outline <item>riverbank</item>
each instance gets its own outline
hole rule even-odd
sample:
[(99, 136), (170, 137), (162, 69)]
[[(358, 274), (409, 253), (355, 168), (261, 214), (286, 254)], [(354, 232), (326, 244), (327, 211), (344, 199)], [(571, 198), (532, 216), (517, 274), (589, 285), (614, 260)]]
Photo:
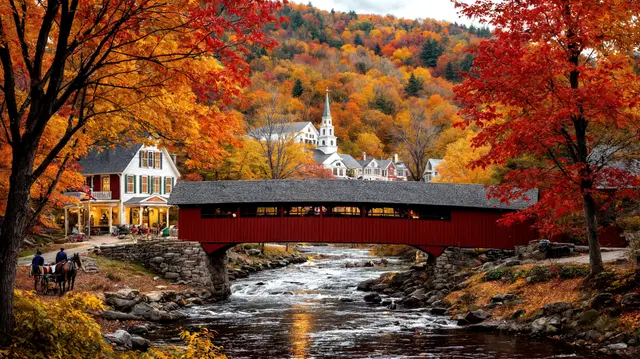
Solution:
[[(152, 343), (144, 337), (164, 323), (174, 322), (185, 318), (184, 310), (196, 306), (215, 302), (216, 298), (210, 291), (193, 283), (176, 282), (165, 278), (140, 264), (112, 259), (93, 254), (89, 256), (82, 256), (83, 263), (90, 263), (95, 270), (89, 273), (81, 271), (77, 275), (74, 290), (65, 295), (96, 296), (104, 305), (104, 311), (91, 311), (91, 316), (99, 326), (104, 338), (119, 350), (131, 349), (136, 350), (147, 350)], [(230, 280), (262, 271), (305, 262), (307, 257), (299, 253), (292, 244), (289, 249), (284, 246), (268, 245), (264, 247), (264, 253), (251, 246), (240, 245), (228, 251), (229, 261), (228, 268), (232, 275)], [(26, 291), (34, 290), (33, 278), (29, 276), (29, 267), (22, 266), (17, 269), (16, 289)], [(41, 295), (37, 297), (45, 303), (55, 304), (63, 299), (55, 294), (55, 285), (51, 284), (52, 295)]]
[(385, 273), (376, 279), (360, 282), (358, 289), (369, 293), (364, 295), (364, 300), (371, 305), (385, 306), (389, 309), (404, 308), (424, 308), (434, 315), (445, 315), (466, 330), (478, 332), (499, 332), (557, 341), (582, 348), (587, 347), (597, 353), (625, 358), (639, 357), (640, 348), (640, 268), (624, 260), (607, 263), (605, 272), (592, 279), (587, 279), (588, 265), (571, 263), (532, 263), (524, 264), (516, 257), (487, 262), (482, 256), (477, 262), (467, 261), (472, 264), (462, 268), (451, 274), (447, 282), (432, 282), (441, 275), (439, 269), (448, 269), (442, 266), (430, 269), (424, 263), (412, 266), (410, 270), (394, 273)]

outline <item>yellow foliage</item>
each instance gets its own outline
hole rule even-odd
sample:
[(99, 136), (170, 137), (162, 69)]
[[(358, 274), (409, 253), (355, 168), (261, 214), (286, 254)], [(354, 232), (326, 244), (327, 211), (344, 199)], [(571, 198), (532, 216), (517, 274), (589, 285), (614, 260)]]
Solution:
[(228, 359), (222, 352), (222, 348), (212, 344), (213, 334), (206, 329), (204, 329), (197, 333), (192, 333), (185, 331), (181, 333), (181, 337), (186, 343), (186, 348), (171, 347), (153, 348), (146, 353), (130, 352), (119, 355), (118, 359)]
[(474, 135), (471, 131), (467, 135), (448, 145), (444, 157), (444, 161), (438, 166), (439, 177), (434, 178), (434, 182), (453, 183), (490, 184), (494, 172), (494, 168), (487, 168), (471, 167), (472, 162), (477, 160), (491, 149), (487, 146), (475, 148), (470, 145)]
[(87, 312), (101, 310), (103, 309), (102, 301), (95, 296), (86, 294), (70, 294), (52, 302), (43, 302), (32, 292), (25, 292), (16, 290), (14, 300), (16, 324), (12, 346), (6, 350), (4, 354), (11, 358), (25, 359), (44, 358), (107, 358), (112, 352), (111, 347), (102, 338), (99, 326)]

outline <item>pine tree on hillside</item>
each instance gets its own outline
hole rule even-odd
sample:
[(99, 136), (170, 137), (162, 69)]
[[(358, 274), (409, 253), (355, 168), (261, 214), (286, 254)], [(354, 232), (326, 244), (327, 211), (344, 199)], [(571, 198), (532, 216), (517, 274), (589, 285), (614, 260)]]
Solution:
[(294, 98), (298, 98), (302, 95), (304, 90), (300, 79), (296, 79), (295, 83), (292, 89), (292, 95)]
[(411, 96), (416, 97), (422, 91), (423, 87), (423, 82), (422, 80), (417, 78), (412, 72), (410, 76), (410, 77), (404, 89), (408, 96)]
[(438, 58), (443, 54), (443, 49), (435, 39), (429, 38), (425, 42), (420, 53), (420, 57), (424, 65), (428, 67), (436, 67)]
[(355, 38), (354, 39), (354, 44), (360, 46), (364, 45), (363, 44), (363, 42), (359, 34), (356, 34)]
[(450, 62), (446, 65), (444, 77), (449, 81), (452, 82), (459, 82), (460, 78), (459, 72), (458, 71), (452, 62)]
[(379, 56), (383, 55), (382, 54), (380, 45), (377, 42), (374, 50), (374, 53)]

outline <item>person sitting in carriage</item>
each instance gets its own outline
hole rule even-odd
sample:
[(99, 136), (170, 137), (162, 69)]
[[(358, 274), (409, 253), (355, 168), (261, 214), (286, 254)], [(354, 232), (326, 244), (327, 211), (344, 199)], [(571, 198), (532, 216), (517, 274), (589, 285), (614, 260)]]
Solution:
[(41, 251), (37, 250), (36, 254), (32, 260), (31, 267), (31, 275), (35, 275), (39, 273), (39, 267), (44, 265), (44, 259), (41, 255)]
[(56, 254), (56, 258), (55, 260), (56, 264), (68, 261), (68, 259), (67, 255), (64, 251), (64, 248), (60, 248), (60, 251)]

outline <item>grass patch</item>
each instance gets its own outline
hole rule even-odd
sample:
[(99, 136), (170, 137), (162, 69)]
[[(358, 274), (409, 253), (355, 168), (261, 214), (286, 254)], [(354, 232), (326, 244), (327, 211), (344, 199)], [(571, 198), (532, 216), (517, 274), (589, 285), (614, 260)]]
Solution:
[(116, 274), (121, 273), (119, 274), (142, 275), (153, 275), (155, 274), (141, 265), (136, 263), (120, 261), (106, 258), (101, 256), (93, 256), (98, 262), (98, 266), (101, 272)]

